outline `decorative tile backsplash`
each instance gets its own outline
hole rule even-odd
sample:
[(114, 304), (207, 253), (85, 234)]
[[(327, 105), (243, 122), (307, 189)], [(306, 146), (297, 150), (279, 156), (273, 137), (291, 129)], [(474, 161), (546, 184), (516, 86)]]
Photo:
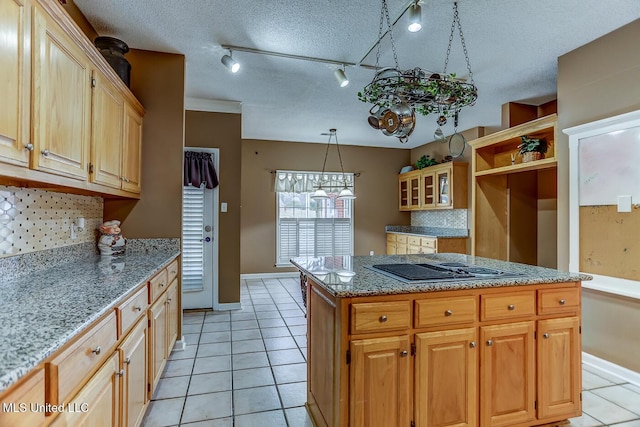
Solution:
[[(103, 221), (103, 201), (102, 197), (85, 196), (53, 192), (37, 189), (0, 186), (0, 257), (15, 255), (89, 242), (95, 242), (96, 236), (96, 229)], [(81, 217), (85, 219), (85, 225), (82, 231), (76, 230), (77, 238), (71, 240), (70, 229), (72, 222)]]
[(443, 210), (421, 211), (417, 211), (411, 212), (411, 226), (422, 226), (448, 228), (459, 228), (466, 229), (468, 228), (467, 211), (466, 209), (455, 209), (451, 210)]

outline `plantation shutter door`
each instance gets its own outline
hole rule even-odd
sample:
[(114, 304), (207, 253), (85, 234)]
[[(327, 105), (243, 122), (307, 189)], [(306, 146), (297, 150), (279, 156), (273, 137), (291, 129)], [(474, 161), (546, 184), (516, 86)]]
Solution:
[(297, 220), (294, 218), (280, 218), (279, 223), (279, 251), (280, 257), (277, 262), (284, 264), (289, 263), (290, 259), (297, 256), (298, 245), (297, 226)]
[(345, 256), (352, 255), (352, 227), (351, 218), (336, 218), (334, 221), (333, 230), (334, 236), (333, 234), (334, 254), (336, 256)]
[(182, 229), (182, 286), (183, 290), (202, 290), (204, 277), (204, 242), (203, 238), (204, 224), (204, 211), (205, 189), (186, 185), (183, 189), (183, 209), (182, 216), (183, 220)]

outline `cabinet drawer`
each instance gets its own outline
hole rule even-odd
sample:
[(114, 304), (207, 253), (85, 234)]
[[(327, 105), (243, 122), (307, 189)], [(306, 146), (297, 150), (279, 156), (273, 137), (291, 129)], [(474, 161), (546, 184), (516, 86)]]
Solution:
[(109, 315), (82, 334), (79, 339), (54, 358), (47, 365), (47, 375), (51, 385), (49, 402), (56, 405), (67, 401), (72, 391), (77, 388), (88, 374), (104, 362), (111, 353), (117, 340), (117, 325), (115, 311), (111, 311)]
[(123, 335), (142, 315), (146, 313), (146, 310), (149, 304), (148, 302), (147, 287), (143, 287), (117, 306), (117, 311), (119, 319), (119, 337)]
[[(19, 385), (11, 390), (1, 401), (0, 418), (0, 426), (33, 426), (42, 425), (45, 420), (45, 412), (31, 409), (32, 404), (39, 407), (45, 403), (45, 386), (44, 369), (38, 367), (35, 372), (29, 375), (28, 379), (23, 379)], [(13, 410), (9, 407), (4, 405), (14, 405)]]
[(420, 253), (425, 254), (431, 254), (436, 253), (436, 249), (422, 246), (420, 249)]
[(416, 236), (407, 236), (407, 243), (410, 245), (420, 246), (421, 244), (421, 238)]
[(402, 243), (406, 244), (408, 240), (408, 236), (406, 235), (402, 235), (398, 234), (397, 233), (396, 238), (397, 243)]
[(410, 327), (411, 319), (411, 305), (410, 301), (397, 301), (393, 302), (367, 303), (360, 303), (352, 304), (351, 309), (351, 334), (386, 331), (391, 330), (406, 329)]
[(425, 237), (421, 238), (421, 245), (424, 247), (435, 249), (437, 249), (437, 239), (433, 238), (423, 238)]
[(415, 328), (443, 325), (447, 325), (474, 322), (477, 318), (477, 301), (475, 296), (464, 296), (463, 297), (447, 298), (438, 298), (423, 300), (415, 300)]
[(178, 273), (178, 259), (174, 259), (166, 268), (167, 274), (167, 283), (172, 283), (173, 279), (177, 277)]
[(505, 294), (485, 295), (481, 295), (481, 321), (511, 318), (526, 316), (531, 316), (535, 314), (535, 295), (534, 291), (528, 291), (526, 292), (521, 292)]
[(395, 234), (389, 234), (389, 232), (386, 236), (386, 239), (388, 243), (396, 243), (397, 241), (397, 235)]
[(578, 310), (580, 306), (580, 294), (579, 289), (575, 288), (569, 289), (543, 290), (538, 290), (538, 314), (548, 314), (570, 312)]
[(149, 303), (153, 303), (162, 293), (167, 288), (168, 282), (168, 278), (167, 269), (163, 269), (155, 276), (149, 281), (149, 296), (150, 298)]

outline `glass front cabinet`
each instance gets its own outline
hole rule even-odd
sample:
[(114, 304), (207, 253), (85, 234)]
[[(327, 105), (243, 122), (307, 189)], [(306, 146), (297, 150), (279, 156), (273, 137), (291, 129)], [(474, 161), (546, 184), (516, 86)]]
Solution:
[(462, 162), (448, 162), (399, 175), (399, 210), (404, 211), (440, 209), (466, 209), (468, 205), (468, 163)]

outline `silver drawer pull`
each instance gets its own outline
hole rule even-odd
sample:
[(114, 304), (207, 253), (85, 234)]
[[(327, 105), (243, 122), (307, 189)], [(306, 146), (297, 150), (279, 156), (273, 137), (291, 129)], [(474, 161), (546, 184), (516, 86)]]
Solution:
[(388, 319), (386, 315), (382, 315), (381, 317), (380, 315), (379, 322), (382, 323), (383, 323), (387, 321)]
[(143, 310), (141, 309), (143, 308), (139, 305), (138, 305), (134, 307), (134, 310), (139, 311)]
[(92, 350), (92, 353), (96, 353), (94, 354), (99, 355), (101, 352), (101, 348), (102, 347), (98, 346), (96, 348)]
[(48, 156), (50, 152), (48, 151), (50, 150), (46, 149), (42, 151), (42, 156), (43, 154), (46, 158)]
[(124, 361), (125, 364), (129, 365), (131, 363), (131, 359), (130, 358), (126, 358)]
[(471, 348), (475, 348), (476, 347), (476, 343), (477, 342), (473, 341), (469, 343), (469, 347)]
[(33, 151), (34, 149), (34, 145), (31, 143), (29, 143), (25, 145), (25, 149), (29, 151)]
[(176, 270), (172, 270), (171, 273), (173, 275), (177, 274), (177, 271)]
[(121, 377), (124, 376), (125, 371), (123, 370), (119, 370), (121, 371), (116, 372), (116, 375)]
[(406, 357), (408, 356), (408, 352), (405, 350), (403, 351), (401, 351), (400, 354), (401, 357)]
[(487, 345), (488, 346), (492, 346), (493, 344), (493, 342), (490, 338), (489, 341), (488, 339), (486, 343)]
[(543, 336), (544, 339), (548, 339), (550, 337), (549, 333), (544, 333)]
[(444, 312), (445, 316), (451, 316), (453, 314), (452, 310), (447, 310)]
[(564, 305), (566, 304), (566, 300), (565, 299), (561, 299), (560, 301), (559, 299), (559, 303), (560, 305)]
[(159, 285), (160, 287), (164, 287), (165, 285), (165, 284), (161, 282)]
[(515, 305), (511, 304), (508, 306), (508, 310), (512, 310), (511, 311), (515, 310)]

